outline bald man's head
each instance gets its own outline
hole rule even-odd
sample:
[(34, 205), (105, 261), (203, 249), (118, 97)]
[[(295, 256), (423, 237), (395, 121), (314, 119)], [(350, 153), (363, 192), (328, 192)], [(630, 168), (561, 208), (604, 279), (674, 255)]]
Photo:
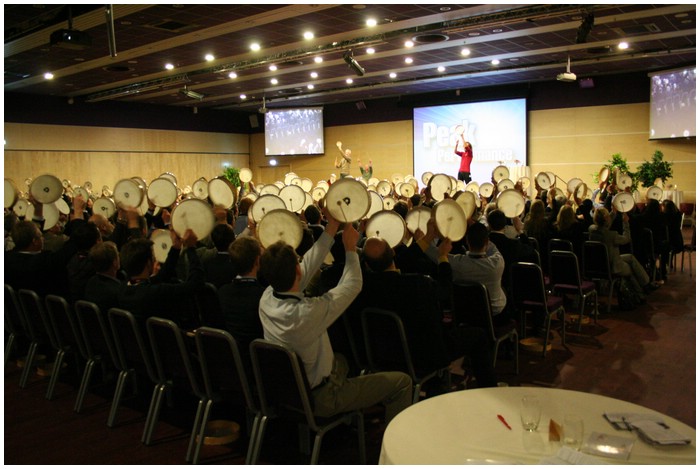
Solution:
[(372, 272), (381, 272), (386, 270), (393, 266), (394, 258), (394, 253), (392, 248), (384, 239), (376, 237), (370, 237), (365, 242), (363, 250), (363, 258), (366, 265)]

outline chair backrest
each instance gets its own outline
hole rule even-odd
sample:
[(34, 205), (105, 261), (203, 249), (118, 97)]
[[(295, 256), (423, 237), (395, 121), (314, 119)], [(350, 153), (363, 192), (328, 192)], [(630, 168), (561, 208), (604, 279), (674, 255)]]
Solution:
[(40, 343), (50, 344), (57, 348), (58, 346), (50, 323), (46, 315), (43, 304), (35, 291), (26, 289), (21, 289), (17, 292), (20, 305), (25, 316), (25, 324), (31, 340)]
[(453, 286), (454, 308), (455, 317), (459, 324), (464, 324), (477, 327), (484, 329), (491, 340), (496, 341), (489, 294), (487, 289), (483, 284), (476, 282), (466, 282), (463, 284), (456, 284)]
[(167, 319), (155, 317), (149, 317), (146, 322), (146, 327), (152, 350), (156, 372), (161, 383), (169, 382), (176, 386), (183, 385), (187, 382), (195, 395), (202, 396), (198, 378), (199, 372), (195, 372), (190, 354), (185, 344), (182, 331), (176, 323)]
[(591, 279), (600, 279), (612, 281), (612, 272), (610, 264), (609, 255), (606, 245), (599, 241), (585, 241), (583, 247), (582, 270), (584, 278)]
[(83, 340), (86, 354), (88, 358), (101, 358), (105, 361), (109, 359), (116, 369), (119, 367), (119, 360), (117, 356), (113, 341), (113, 337), (105, 313), (102, 312), (96, 304), (85, 300), (78, 300), (75, 304), (75, 309), (77, 320)]
[(576, 254), (570, 251), (565, 251), (555, 250), (550, 253), (550, 285), (554, 286), (559, 285), (575, 286), (581, 289), (581, 281), (578, 260)]
[(4, 312), (5, 326), (9, 332), (17, 336), (24, 337), (28, 337), (28, 334), (23, 311), (18, 300), (17, 295), (13, 287), (7, 284), (4, 284)]
[(552, 252), (553, 250), (566, 251), (573, 251), (573, 243), (568, 240), (557, 238), (553, 238), (548, 241), (548, 252)]
[(196, 303), (199, 310), (199, 316), (201, 324), (208, 327), (221, 329), (225, 329), (226, 325), (218, 298), (216, 286), (210, 283), (205, 283), (203, 287), (196, 294), (197, 299)]
[(650, 260), (655, 258), (654, 241), (653, 231), (649, 228), (644, 228), (641, 230), (642, 238), (642, 245), (644, 252)]
[(69, 305), (65, 298), (57, 295), (50, 294), (45, 297), (46, 312), (53, 328), (57, 343), (64, 350), (70, 349), (80, 353), (83, 357), (87, 358), (86, 352), (78, 324), (74, 312)]
[(407, 373), (414, 381), (418, 381), (404, 326), (402, 320), (395, 312), (375, 307), (367, 307), (361, 311), (361, 319), (367, 357), (371, 371), (401, 371)]
[(195, 339), (201, 372), (207, 397), (213, 400), (214, 396), (233, 392), (243, 397), (247, 407), (255, 413), (257, 409), (248, 377), (254, 377), (246, 372), (237, 343), (231, 334), (224, 330), (204, 326), (195, 330)]
[(513, 301), (517, 307), (525, 303), (547, 304), (547, 301), (542, 270), (537, 264), (525, 262), (517, 262), (512, 265), (511, 272), (511, 280)]
[(313, 402), (310, 397), (311, 389), (301, 360), (295, 352), (285, 345), (274, 343), (261, 339), (255, 339), (250, 343), (250, 348), (254, 374), (263, 414), (267, 416), (277, 415), (280, 409), (290, 409), (305, 415), (308, 424), (314, 431), (318, 429), (313, 414)]
[(108, 312), (108, 318), (114, 343), (116, 353), (118, 368), (124, 371), (135, 369), (142, 373), (146, 373), (154, 382), (158, 382), (158, 377), (155, 372), (150, 351), (146, 344), (145, 338), (138, 323), (131, 312), (117, 308), (111, 308)]

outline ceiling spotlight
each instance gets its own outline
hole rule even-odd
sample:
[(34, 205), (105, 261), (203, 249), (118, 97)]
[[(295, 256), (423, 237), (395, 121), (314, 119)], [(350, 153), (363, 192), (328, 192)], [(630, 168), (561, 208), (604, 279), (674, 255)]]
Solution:
[(49, 80), (53, 79), (54, 77), (53, 73), (49, 72), (46, 72), (44, 75), (44, 79)]
[(618, 44), (618, 49), (623, 50), (630, 48), (628, 43), (623, 41)]
[(466, 48), (463, 48), (461, 51), (461, 55), (464, 56), (469, 56), (470, 54), (470, 49)]
[(391, 72), (389, 75), (389, 77), (393, 79), (397, 77), (397, 74), (395, 72)]
[(164, 67), (167, 70), (173, 70), (175, 68), (173, 64), (171, 63), (166, 63)]
[(303, 33), (303, 35), (304, 39), (309, 40), (313, 39), (314, 37), (314, 33), (310, 31), (307, 31)]
[(238, 77), (237, 73), (232, 71), (232, 72), (229, 73), (228, 76), (230, 79), (234, 79)]
[(275, 71), (279, 68), (275, 65), (273, 64), (269, 66), (269, 70), (271, 71)]
[(201, 101), (205, 96), (206, 95), (191, 90), (185, 85), (183, 89), (179, 91), (181, 94), (187, 97), (192, 99), (196, 99)]
[(347, 50), (343, 55), (343, 59), (350, 68), (353, 69), (358, 76), (363, 76), (366, 70), (354, 59), (352, 50)]
[(205, 55), (205, 60), (209, 62), (215, 60), (215, 56), (212, 54), (209, 53)]
[(439, 66), (437, 69), (437, 71), (441, 73), (446, 71), (446, 68), (443, 66)]
[(311, 72), (310, 75), (310, 77), (316, 79), (314, 78), (318, 78), (318, 73), (316, 72)]
[(378, 24), (376, 19), (370, 18), (368, 20), (367, 18), (366, 25), (369, 27), (373, 27), (377, 25)]
[(495, 66), (495, 65), (499, 65), (500, 64), (500, 60), (497, 59), (493, 59), (491, 62), (491, 64)]

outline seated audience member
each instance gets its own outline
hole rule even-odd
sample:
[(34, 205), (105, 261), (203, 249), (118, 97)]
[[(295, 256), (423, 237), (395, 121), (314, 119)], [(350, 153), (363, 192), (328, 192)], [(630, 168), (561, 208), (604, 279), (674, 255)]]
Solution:
[[(653, 250), (655, 258), (647, 258), (645, 264), (650, 265), (657, 262), (657, 257), (659, 266), (657, 274), (661, 284), (667, 280), (667, 268), (670, 245), (668, 239), (667, 222), (661, 210), (661, 205), (657, 199), (650, 199), (647, 202), (644, 212), (638, 217), (642, 228), (647, 228), (651, 231), (653, 239)], [(680, 220), (678, 225), (680, 226)]]
[(202, 265), (204, 270), (206, 282), (213, 284), (217, 289), (226, 284), (230, 283), (237, 273), (228, 250), (230, 245), (235, 239), (234, 231), (232, 226), (227, 224), (216, 224), (210, 235), (212, 241), (215, 247), (216, 253), (202, 260)]
[(119, 306), (119, 299), (122, 292), (125, 287), (125, 283), (119, 277), (121, 267), (119, 253), (116, 244), (110, 241), (96, 244), (89, 251), (88, 258), (96, 272), (86, 283), (83, 299), (94, 303), (105, 313), (111, 308)]
[(683, 249), (684, 242), (683, 237), (681, 224), (682, 218), (683, 220), (682, 214), (673, 201), (669, 200), (664, 200), (662, 203), (663, 213), (669, 236), (669, 250), (674, 254), (680, 253)]
[(259, 313), (263, 327), (265, 339), (287, 345), (301, 357), (312, 392), (315, 416), (327, 417), (343, 412), (362, 409), (381, 403), (386, 406), (386, 421), (388, 422), (412, 402), (412, 382), (410, 376), (400, 372), (384, 372), (349, 378), (347, 361), (341, 354), (334, 354), (327, 330), (351, 304), (362, 288), (362, 275), (356, 247), (359, 237), (357, 230), (349, 224), (343, 229), (343, 242), (346, 252), (346, 261), (343, 275), (337, 286), (319, 297), (306, 298), (303, 293), (311, 276), (319, 269), (329, 250), (339, 226), (339, 221), (326, 214), (328, 221), (325, 232), (306, 254), (300, 264), (293, 248), (281, 241), (268, 246), (261, 258), (260, 272), (269, 283), (260, 300)]
[(583, 244), (589, 227), (577, 219), (574, 209), (569, 205), (565, 205), (560, 209), (556, 224), (556, 230), (553, 236), (557, 238), (567, 240), (572, 243), (573, 251), (577, 256), (580, 264), (582, 253)]
[(321, 222), (322, 220), (322, 215), (321, 210), (317, 206), (312, 204), (307, 207), (303, 212), (304, 218), (307, 223), (308, 228), (310, 228), (313, 234), (314, 240), (317, 240), (323, 233), (325, 229)]
[[(188, 229), (182, 239), (172, 230), (171, 235), (173, 243), (165, 263), (154, 276), (156, 262), (153, 251), (153, 241), (143, 238), (132, 239), (120, 251), (121, 263), (128, 277), (128, 283), (119, 299), (119, 307), (131, 312), (136, 318), (145, 321), (148, 317), (155, 316), (175, 320), (182, 328), (195, 326), (192, 316), (194, 310), (192, 299), (204, 283), (204, 273), (199, 259), (194, 248), (197, 243), (197, 238), (193, 231)], [(188, 273), (186, 281), (179, 283), (167, 283), (176, 281), (176, 264), (182, 248), (188, 261)]]
[[(369, 271), (365, 277), (362, 291), (358, 300), (361, 307), (376, 307), (392, 311), (400, 316), (405, 328), (414, 364), (418, 370), (431, 371), (448, 366), (451, 361), (466, 356), (471, 360), (477, 382), (479, 387), (496, 386), (495, 372), (493, 368), (492, 355), (485, 331), (478, 328), (457, 326), (444, 330), (442, 321), (443, 309), (440, 303), (436, 282), (429, 277), (418, 274), (404, 274), (395, 268), (393, 250), (385, 240), (377, 237), (367, 238), (363, 251), (363, 260)], [(449, 240), (443, 240), (438, 249), (440, 264), (445, 267), (443, 281), (451, 284), (451, 271), (447, 257), (451, 247)]]
[(89, 217), (89, 222), (93, 223), (98, 229), (101, 235), (102, 241), (107, 241), (111, 240), (115, 227), (104, 215), (100, 214), (94, 214)]
[(552, 235), (551, 226), (545, 217), (545, 208), (544, 203), (540, 200), (535, 200), (531, 205), (530, 211), (524, 222), (524, 233), (529, 237), (535, 238), (538, 242), (540, 258), (542, 259), (543, 263), (542, 267), (545, 272), (547, 271), (546, 266), (544, 261), (546, 258), (545, 254), (548, 246), (548, 242)]
[(4, 249), (6, 252), (14, 249), (15, 245), (11, 235), (12, 229), (19, 220), (18, 216), (11, 210), (5, 213), (4, 224), (5, 232), (5, 236)]
[(507, 217), (501, 210), (497, 209), (490, 212), (487, 216), (487, 220), (490, 230), (489, 235), (489, 239), (496, 247), (501, 254), (504, 261), (504, 271), (501, 281), (502, 286), (507, 290), (509, 283), (509, 278), (510, 266), (517, 262), (536, 262), (536, 257), (534, 248), (530, 245), (525, 235), (521, 235), (518, 239), (512, 239), (506, 236), (505, 232), (507, 224)]
[(576, 214), (577, 218), (581, 221), (584, 227), (588, 227), (593, 224), (593, 219), (592, 215), (593, 211), (593, 203), (591, 199), (584, 199), (581, 204), (577, 207)]
[(620, 254), (619, 246), (630, 243), (629, 230), (629, 221), (626, 213), (621, 215), (623, 230), (624, 230), (622, 235), (610, 229), (611, 217), (607, 209), (600, 207), (594, 213), (594, 225), (589, 226), (589, 232), (590, 240), (602, 242), (606, 246), (609, 258), (610, 265), (613, 273), (629, 279), (631, 287), (635, 292), (643, 298), (643, 294), (649, 293), (659, 287), (651, 282), (647, 273), (637, 259), (631, 254)]
[(249, 198), (244, 198), (239, 201), (238, 207), (238, 215), (234, 222), (234, 232), (237, 237), (247, 228), (248, 224), (248, 212), (254, 201)]
[(83, 298), (85, 286), (88, 281), (95, 273), (95, 268), (88, 258), (89, 250), (96, 244), (101, 241), (101, 237), (98, 227), (91, 222), (81, 224), (72, 231), (71, 239), (74, 241), (78, 250), (71, 258), (66, 266), (69, 288), (69, 297), (65, 298), (72, 304), (77, 300)]
[(240, 236), (228, 247), (228, 253), (231, 259), (231, 263), (235, 270), (235, 278), (218, 289), (218, 296), (227, 330), (236, 339), (241, 355), (249, 360), (249, 345), (252, 340), (263, 337), (263, 330), (258, 311), (260, 298), (265, 288), (258, 278), (258, 273), (260, 266), (260, 257), (263, 251), (261, 244), (256, 238), (248, 236)]
[(43, 232), (44, 242), (44, 250), (55, 252), (61, 249), (65, 242), (69, 239), (69, 235), (65, 233), (64, 228), (65, 215), (61, 214), (60, 218), (55, 225)]

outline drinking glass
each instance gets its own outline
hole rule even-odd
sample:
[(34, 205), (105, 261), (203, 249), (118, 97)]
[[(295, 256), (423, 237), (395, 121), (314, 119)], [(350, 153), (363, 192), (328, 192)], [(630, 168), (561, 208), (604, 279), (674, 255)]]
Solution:
[(541, 414), (541, 405), (538, 397), (534, 395), (525, 395), (521, 400), (521, 420), (523, 427), (526, 431), (535, 431), (538, 427)]
[(583, 438), (583, 433), (584, 427), (582, 418), (579, 415), (568, 414), (564, 416), (563, 435), (564, 433), (563, 444), (576, 450), (580, 448)]

